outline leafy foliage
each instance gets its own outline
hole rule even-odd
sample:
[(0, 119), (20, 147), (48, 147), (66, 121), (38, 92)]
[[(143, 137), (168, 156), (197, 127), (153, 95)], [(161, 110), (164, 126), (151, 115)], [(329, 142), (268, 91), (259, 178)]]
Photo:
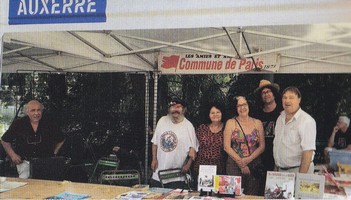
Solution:
[[(66, 142), (69, 148), (73, 148), (76, 146), (89, 147), (89, 149), (73, 149), (78, 151), (86, 151), (90, 149), (90, 152), (82, 152), (92, 154), (96, 157), (107, 155), (112, 152), (112, 147), (116, 145), (142, 153), (144, 152), (145, 131), (144, 114), (144, 75), (131, 75), (120, 73), (92, 74), (71, 73), (69, 74), (31, 74), (19, 75), (24, 80), (19, 81), (18, 74), (8, 75), (6, 80), (9, 85), (17, 85), (22, 89), (17, 91), (15, 95), (21, 96), (22, 102), (27, 102), (31, 99), (37, 99), (43, 103), (45, 107), (45, 112), (61, 124), (63, 130), (67, 137)], [(91, 159), (91, 155), (80, 155), (80, 159)], [(67, 149), (68, 153), (72, 149)], [(130, 146), (131, 142), (135, 145)]]
[[(2, 85), (7, 85), (7, 89), (3, 88), (0, 94), (2, 100), (12, 104), (20, 104), (34, 98), (43, 102), (47, 113), (56, 119), (61, 125), (64, 132), (67, 136), (68, 149), (72, 147), (83, 148), (92, 147), (96, 157), (110, 153), (112, 146), (119, 145), (127, 149), (133, 149), (140, 155), (144, 155), (145, 149), (145, 126), (144, 119), (145, 103), (144, 99), (145, 93), (145, 76), (140, 74), (106, 73), (95, 74), (89, 73), (45, 74), (34, 74), (3, 74)], [(259, 81), (266, 76), (251, 74), (236, 75), (232, 74), (224, 75), (163, 75), (158, 78), (157, 120), (169, 110), (167, 104), (171, 96), (177, 96), (187, 101), (187, 117), (196, 127), (205, 121), (207, 116), (206, 107), (210, 102), (218, 102), (225, 105), (227, 114), (231, 117), (234, 107), (232, 100), (234, 96), (241, 95), (246, 96), (250, 103), (251, 108), (257, 107), (254, 90), (258, 87)], [(288, 86), (297, 86), (302, 92), (302, 108), (314, 117), (317, 123), (318, 132), (317, 141), (326, 141), (340, 114), (350, 114), (351, 110), (350, 101), (351, 97), (350, 74), (276, 74), (273, 79), (280, 85), (281, 91)], [(153, 80), (150, 80), (150, 124), (152, 124), (153, 90)], [(84, 155), (83, 159), (90, 159), (91, 155)]]
[[(256, 97), (254, 91), (258, 86), (260, 80), (267, 77), (257, 74), (243, 74), (239, 75), (197, 75), (175, 76), (163, 76), (160, 84), (159, 99), (160, 107), (167, 108), (164, 98), (173, 95), (183, 98), (188, 104), (188, 110), (187, 117), (197, 126), (202, 123), (205, 116), (204, 109), (209, 102), (214, 101), (225, 103), (227, 115), (231, 117), (233, 112), (234, 106), (232, 102), (233, 97), (240, 95), (246, 96), (249, 101), (251, 109), (256, 108)], [(335, 124), (339, 115), (347, 114), (350, 118), (351, 108), (351, 100), (350, 74), (345, 74), (275, 74), (274, 77), (274, 82), (279, 84), (282, 92), (287, 86), (295, 86), (299, 88), (302, 94), (302, 100), (301, 107), (315, 118), (317, 125), (317, 141), (326, 141), (331, 133), (332, 128)], [(159, 110), (159, 116), (166, 113), (167, 109)]]
[(208, 113), (205, 113), (209, 103), (216, 102), (223, 103), (221, 104), (225, 105), (227, 93), (229, 87), (232, 82), (223, 80), (227, 80), (235, 77), (235, 75), (184, 75), (182, 76), (176, 75), (172, 76), (161, 76), (160, 81), (158, 97), (159, 107), (161, 108), (158, 113), (158, 117), (166, 114), (168, 109), (167, 105), (168, 101), (172, 96), (176, 96), (184, 100), (187, 104), (187, 117), (196, 127), (202, 123), (203, 123)]

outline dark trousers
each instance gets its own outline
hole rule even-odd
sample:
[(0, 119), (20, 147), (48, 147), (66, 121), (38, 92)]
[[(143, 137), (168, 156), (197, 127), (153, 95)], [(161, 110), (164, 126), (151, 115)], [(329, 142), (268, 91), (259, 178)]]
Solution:
[(242, 178), (242, 183), (241, 187), (245, 190), (242, 192), (246, 195), (258, 195), (262, 193), (260, 191), (259, 193), (261, 182), (262, 181), (256, 178), (251, 174), (252, 175), (245, 175), (241, 173), (241, 170), (233, 160), (234, 159), (228, 158), (226, 168), (227, 174), (233, 176), (241, 176)]

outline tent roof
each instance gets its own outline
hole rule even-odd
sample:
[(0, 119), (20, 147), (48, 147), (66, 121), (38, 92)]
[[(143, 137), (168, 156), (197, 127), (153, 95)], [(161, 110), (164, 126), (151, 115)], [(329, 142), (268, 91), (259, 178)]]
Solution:
[[(53, 24), (13, 25), (9, 25), (9, 4), (10, 0), (4, 0), (0, 2), (0, 27), (1, 32), (29, 32), (46, 31), (109, 30), (136, 30), (159, 29), (189, 28), (216, 27), (262, 26), (273, 25), (312, 24), (348, 22), (351, 18), (350, 14), (351, 2), (348, 0), (311, 0), (307, 1), (303, 0), (286, 1), (278, 0), (265, 0), (267, 1), (253, 0), (248, 1), (242, 0), (233, 1), (231, 0), (193, 0), (195, 1), (181, 0), (176, 1), (170, 0), (130, 0), (126, 1), (104, 0), (100, 2), (106, 1), (106, 22), (94, 23), (75, 23)], [(100, 1), (92, 0), (97, 5)]]
[[(350, 60), (351, 34), (351, 0), (313, 0), (309, 1), (297, 0), (291, 2), (278, 0), (262, 1), (232, 1), (226, 0), (212, 1), (208, 0), (198, 1), (181, 1), (131, 0), (127, 2), (107, 0), (106, 22), (100, 23), (83, 23), (12, 25), (8, 25), (9, 1), (0, 1), (0, 31), (4, 32), (3, 41), (3, 73), (10, 73), (29, 70), (67, 72), (141, 72), (157, 70), (157, 56), (161, 53), (206, 53), (237, 56), (231, 41), (239, 51), (239, 55), (243, 57), (256, 57), (272, 54), (280, 54), (282, 59), (278, 73), (338, 73), (351, 72)], [(250, 52), (245, 44), (245, 38), (247, 41)]]
[[(334, 24), (293, 25), (244, 27), (210, 28), (131, 30), (97, 31), (77, 31), (41, 32), (5, 33), (4, 38), (3, 73), (27, 70), (40, 70), (76, 72), (100, 72), (139, 71), (154, 71), (159, 53), (199, 53), (218, 54), (232, 56), (237, 56), (233, 46), (230, 41), (231, 39), (242, 57), (259, 56), (270, 54), (281, 54), (281, 66), (278, 73), (335, 73), (351, 72), (351, 23)], [(251, 52), (250, 54), (242, 35), (248, 43)], [(226, 30), (231, 38), (226, 34)]]
[(108, 72), (149, 71), (153, 69), (151, 63), (147, 63), (146, 59), (135, 56), (126, 57), (112, 57), (108, 56), (114, 51), (121, 50), (126, 50), (126, 48), (105, 33), (91, 32), (27, 32), (23, 33), (10, 33), (4, 35), (4, 52), (3, 73), (11, 73), (28, 69), (63, 72)]

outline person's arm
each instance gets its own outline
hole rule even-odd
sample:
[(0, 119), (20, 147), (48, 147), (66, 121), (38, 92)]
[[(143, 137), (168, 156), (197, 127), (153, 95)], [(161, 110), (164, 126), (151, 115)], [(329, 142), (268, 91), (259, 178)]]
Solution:
[(190, 158), (194, 161), (196, 157), (196, 152), (198, 151), (199, 147), (199, 143), (195, 132), (195, 128), (191, 125), (191, 127), (189, 131), (190, 146), (189, 149), (188, 156), (190, 156)]
[(189, 148), (189, 153), (188, 154), (191, 159), (191, 160), (195, 160), (197, 154), (195, 149), (192, 147)]
[(299, 172), (302, 173), (307, 173), (309, 169), (309, 167), (312, 161), (313, 154), (316, 148), (315, 143), (316, 145), (316, 137), (317, 133), (316, 124), (315, 120), (311, 117), (309, 118), (305, 118), (301, 123), (298, 129), (299, 135), (300, 133), (301, 143), (302, 153), (300, 163), (300, 167)]
[(253, 152), (252, 152), (250, 156), (243, 158), (242, 159), (243, 164), (248, 165), (250, 163), (261, 154), (262, 154), (265, 148), (265, 140), (263, 126), (261, 121), (256, 119), (255, 120), (255, 124), (257, 124), (258, 135), (259, 139), (259, 145), (257, 149)]
[(299, 171), (299, 173), (307, 173), (309, 169), (311, 162), (314, 150), (307, 150), (302, 152), (301, 163)]
[(241, 157), (232, 149), (231, 144), (231, 140), (232, 130), (234, 126), (235, 128), (235, 123), (233, 119), (229, 119), (226, 124), (224, 132), (224, 149), (225, 151), (231, 159), (232, 159), (237, 163), (239, 167), (246, 167), (242, 164), (241, 160)]
[(348, 136), (346, 138), (346, 146), (345, 150), (350, 151), (351, 151), (351, 134), (350, 129), (351, 129), (349, 126), (348, 129), (346, 133)]
[(264, 152), (265, 148), (265, 139), (263, 126), (261, 121), (259, 120), (255, 120), (255, 123), (258, 124), (258, 128), (257, 126), (258, 132), (259, 142), (259, 146), (254, 152), (253, 151), (249, 157), (251, 160), (251, 161), (258, 157), (258, 156)]
[(190, 157), (189, 155), (189, 160), (188, 158), (182, 167), (182, 173), (187, 173), (189, 170), (193, 162), (193, 158), (192, 160)]
[(154, 173), (158, 167), (157, 152), (157, 145), (152, 144), (152, 157), (151, 168), (153, 171)]
[(187, 173), (189, 170), (191, 166), (191, 165), (196, 158), (197, 152), (199, 149), (199, 142), (197, 138), (197, 132), (195, 132), (195, 130), (193, 126), (192, 127), (190, 131), (190, 135), (191, 145), (189, 148), (189, 150), (188, 155), (184, 164), (182, 167), (182, 171), (183, 173)]
[(13, 162), (17, 165), (18, 164), (22, 163), (22, 161), (21, 157), (17, 154), (16, 154), (11, 145), (11, 143), (3, 141), (2, 139), (1, 141), (2, 145), (4, 148), (6, 152), (12, 161)]
[(162, 117), (158, 122), (156, 126), (156, 129), (154, 131), (153, 136), (151, 140), (152, 146), (152, 155), (151, 168), (154, 173), (158, 167), (157, 153), (158, 145), (158, 134), (160, 130), (159, 129), (160, 125), (158, 124), (162, 123), (162, 120), (166, 118), (164, 118)]
[(333, 147), (334, 145), (335, 136), (338, 130), (338, 128), (336, 125), (333, 129), (332, 133), (328, 140), (328, 147)]
[(54, 147), (54, 155), (56, 156), (63, 145), (65, 141), (66, 140), (62, 140), (62, 141), (57, 143)]

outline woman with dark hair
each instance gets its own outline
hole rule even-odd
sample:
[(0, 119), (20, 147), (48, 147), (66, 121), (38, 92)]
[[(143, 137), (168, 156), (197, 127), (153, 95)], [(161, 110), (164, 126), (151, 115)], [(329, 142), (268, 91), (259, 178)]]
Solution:
[(199, 142), (199, 151), (198, 151), (194, 166), (194, 171), (197, 176), (199, 172), (199, 165), (217, 165), (217, 174), (221, 175), (225, 175), (225, 154), (223, 146), (223, 132), (224, 124), (223, 122), (224, 110), (223, 106), (217, 103), (213, 103), (209, 105), (207, 110), (208, 116), (206, 123), (202, 124), (197, 128), (196, 133), (197, 138)]
[(258, 195), (259, 193), (260, 184), (265, 184), (260, 182), (263, 177), (259, 177), (258, 172), (261, 169), (256, 169), (260, 167), (263, 168), (260, 157), (265, 147), (265, 141), (262, 123), (260, 120), (253, 118), (249, 116), (249, 106), (245, 97), (241, 96), (234, 98), (236, 109), (236, 116), (233, 118), (227, 121), (224, 132), (224, 149), (228, 155), (226, 166), (226, 171), (228, 175), (241, 176), (242, 178), (242, 188), (244, 188), (244, 194), (249, 195)]

